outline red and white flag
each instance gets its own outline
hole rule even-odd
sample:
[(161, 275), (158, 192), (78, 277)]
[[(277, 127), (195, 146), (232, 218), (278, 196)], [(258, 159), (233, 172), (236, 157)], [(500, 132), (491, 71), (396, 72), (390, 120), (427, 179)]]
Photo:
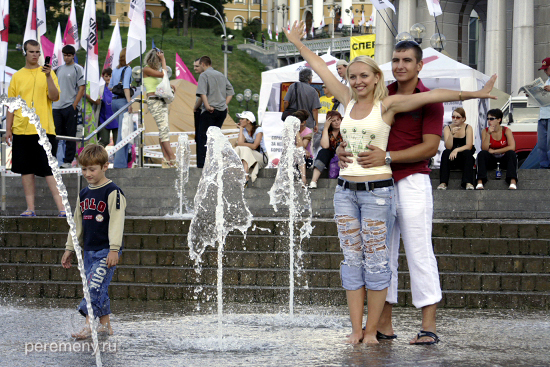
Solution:
[(71, 0), (71, 8), (69, 16), (63, 38), (63, 45), (72, 45), (75, 49), (75, 51), (79, 50), (80, 46), (80, 41), (79, 37), (77, 21), (74, 0)]
[(181, 79), (186, 80), (196, 85), (198, 84), (196, 80), (185, 64), (182, 60), (178, 53), (176, 51), (176, 79)]
[(337, 29), (341, 29), (343, 26), (343, 19), (344, 18), (340, 17), (338, 27), (337, 25)]
[(120, 53), (122, 49), (122, 44), (118, 19), (117, 19), (112, 35), (103, 69), (104, 70), (107, 68), (114, 68), (114, 66), (118, 64)]
[(268, 24), (268, 27), (267, 32), (270, 39), (271, 41), (272, 39), (272, 33), (270, 24)]
[(373, 7), (371, 15), (367, 23), (368, 27), (369, 26), (375, 27), (376, 23), (375, 18), (376, 20), (376, 15), (377, 9)]
[(39, 41), (40, 36), (46, 33), (46, 15), (44, 3), (44, 0), (30, 0), (26, 26), (23, 42), (31, 39)]
[(82, 33), (81, 46), (87, 50), (87, 62), (85, 67), (86, 73), (85, 77), (88, 82), (90, 82), (90, 98), (96, 101), (99, 95), (100, 75), (98, 60), (99, 55), (98, 50), (97, 25), (96, 20), (96, 8), (94, 0), (86, 0), (86, 2), (82, 24)]
[(325, 25), (324, 19), (325, 18), (321, 19), (320, 26), (319, 24), (318, 30), (319, 30), (321, 31)]
[[(134, 15), (131, 19), (128, 32), (128, 36), (126, 50), (126, 61), (129, 63), (136, 58), (138, 58), (142, 53), (146, 51), (147, 44), (146, 41), (146, 29), (144, 16), (145, 8), (145, 0), (131, 0), (134, 5), (133, 13)], [(136, 14), (140, 14), (142, 16), (135, 16)]]
[(287, 30), (289, 33), (291, 28), (290, 27), (290, 23), (291, 22), (287, 21)]
[(361, 26), (367, 25), (366, 24), (366, 23), (364, 11), (363, 12), (362, 10), (361, 19), (358, 25)]
[(277, 26), (276, 29), (275, 39), (278, 41), (279, 33)]
[(8, 45), (9, 31), (9, 0), (0, 0), (0, 16), (2, 19), (0, 22), (0, 67), (6, 66), (7, 58)]
[(396, 14), (396, 10), (393, 4), (388, 0), (371, 0), (371, 2), (376, 9), (378, 10), (382, 10), (386, 8), (391, 8)]
[(51, 57), (51, 66), (54, 70), (60, 66), (64, 65), (65, 64), (62, 52), (63, 44), (61, 36), (60, 24), (58, 22), (58, 24), (55, 41), (52, 54)]
[(128, 13), (128, 17), (130, 20), (133, 19), (133, 16), (136, 9), (137, 8), (139, 7), (141, 10), (142, 15), (145, 10), (145, 0), (131, 0), (130, 5), (129, 11)]
[(426, 0), (427, 5), (430, 15), (435, 16), (433, 17), (437, 16), (442, 15), (442, 11), (440, 3), (440, 0)]
[(313, 24), (313, 22), (312, 22), (310, 30), (311, 37), (314, 38), (315, 36)]

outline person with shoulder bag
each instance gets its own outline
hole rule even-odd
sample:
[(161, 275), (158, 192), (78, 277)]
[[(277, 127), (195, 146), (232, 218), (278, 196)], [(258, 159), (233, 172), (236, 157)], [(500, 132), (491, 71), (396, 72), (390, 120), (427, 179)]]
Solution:
[[(119, 58), (119, 65), (113, 70), (111, 79), (109, 84), (109, 88), (112, 92), (113, 96), (111, 107), (114, 114), (123, 109), (131, 100), (133, 92), (131, 86), (131, 78), (132, 70), (126, 61), (126, 48), (123, 48), (120, 53)], [(114, 168), (128, 168), (128, 152), (130, 148), (130, 144), (126, 144), (125, 146), (115, 153), (114, 164)], [(132, 107), (130, 106), (117, 116), (118, 126), (122, 127), (123, 116), (126, 111), (131, 114), (132, 112)], [(123, 137), (119, 133), (115, 145), (119, 143)], [(121, 88), (124, 93), (119, 93)]]
[(165, 57), (163, 51), (157, 48), (154, 48), (147, 53), (145, 60), (146, 65), (143, 70), (143, 82), (147, 95), (147, 105), (158, 127), (159, 133), (159, 141), (164, 158), (162, 164), (162, 168), (175, 168), (177, 164), (176, 157), (172, 150), (170, 145), (169, 114), (167, 103), (163, 97), (157, 95), (157, 89), (167, 75), (167, 69)]

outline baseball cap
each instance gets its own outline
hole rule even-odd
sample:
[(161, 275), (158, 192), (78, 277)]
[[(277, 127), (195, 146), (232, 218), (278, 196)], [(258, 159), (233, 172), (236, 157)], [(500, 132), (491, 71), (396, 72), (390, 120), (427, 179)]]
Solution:
[(256, 119), (253, 113), (249, 111), (243, 111), (242, 113), (238, 113), (235, 115), (239, 118), (243, 118), (247, 119), (253, 123), (256, 122)]
[(336, 65), (339, 66), (343, 65), (347, 67), (349, 63), (345, 60), (342, 59), (338, 60)]
[(542, 66), (537, 70), (545, 70), (549, 68), (550, 66), (550, 56), (549, 58), (545, 58), (542, 62)]

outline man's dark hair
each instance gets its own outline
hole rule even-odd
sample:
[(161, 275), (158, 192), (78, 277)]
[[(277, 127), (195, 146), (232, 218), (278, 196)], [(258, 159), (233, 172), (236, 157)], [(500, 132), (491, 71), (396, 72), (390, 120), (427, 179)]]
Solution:
[(302, 122), (306, 121), (309, 117), (310, 115), (308, 111), (303, 109), (302, 109), (293, 113), (292, 116), (296, 117)]
[(199, 61), (200, 62), (201, 57), (198, 58), (193, 61), (195, 62)]
[(112, 68), (107, 68), (103, 70), (101, 75), (104, 76), (102, 75), (107, 75), (111, 76), (112, 74)]
[(415, 52), (414, 53), (417, 63), (419, 63), (423, 58), (423, 52), (419, 44), (414, 41), (410, 40), (404, 40), (406, 41), (401, 41), (396, 44), (394, 50), (394, 51), (398, 52), (405, 51), (411, 49)]
[(202, 56), (200, 59), (200, 64), (203, 64), (207, 66), (211, 66), (212, 65), (210, 57), (206, 56)]
[(300, 70), (299, 75), (299, 81), (302, 82), (309, 82), (312, 77), (313, 74), (311, 69), (307, 68), (303, 68), (305, 69)]
[(40, 46), (38, 42), (35, 40), (30, 39), (26, 41), (25, 42), (23, 46), (24, 51), (27, 52), (27, 48), (29, 45), (32, 46)]
[(65, 45), (62, 49), (62, 53), (65, 54), (71, 55), (75, 55), (75, 50), (74, 46), (70, 45)]
[(503, 113), (500, 109), (492, 109), (488, 111), (487, 116), (491, 116), (501, 120), (501, 124), (502, 123)]

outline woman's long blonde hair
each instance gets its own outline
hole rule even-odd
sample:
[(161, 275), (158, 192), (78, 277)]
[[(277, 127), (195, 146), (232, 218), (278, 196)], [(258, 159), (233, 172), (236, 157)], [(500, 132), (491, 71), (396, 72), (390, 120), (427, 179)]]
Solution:
[(117, 69), (119, 69), (123, 67), (128, 66), (127, 62), (126, 61), (126, 48), (123, 48), (120, 53), (119, 58), (119, 63), (117, 67)]
[[(349, 82), (349, 73), (351, 65), (355, 63), (360, 62), (369, 66), (374, 73), (379, 76), (379, 80), (375, 87), (374, 92), (374, 101), (375, 103), (382, 100), (388, 96), (388, 90), (385, 84), (384, 79), (384, 75), (382, 71), (376, 62), (370, 57), (363, 55), (361, 55), (354, 58), (349, 64), (346, 70), (346, 77)], [(358, 96), (355, 90), (351, 88), (351, 84), (350, 83), (351, 98), (357, 102)]]
[(147, 53), (145, 57), (145, 64), (154, 70), (159, 70), (161, 66), (161, 62), (159, 57), (157, 54), (158, 50), (154, 48)]

